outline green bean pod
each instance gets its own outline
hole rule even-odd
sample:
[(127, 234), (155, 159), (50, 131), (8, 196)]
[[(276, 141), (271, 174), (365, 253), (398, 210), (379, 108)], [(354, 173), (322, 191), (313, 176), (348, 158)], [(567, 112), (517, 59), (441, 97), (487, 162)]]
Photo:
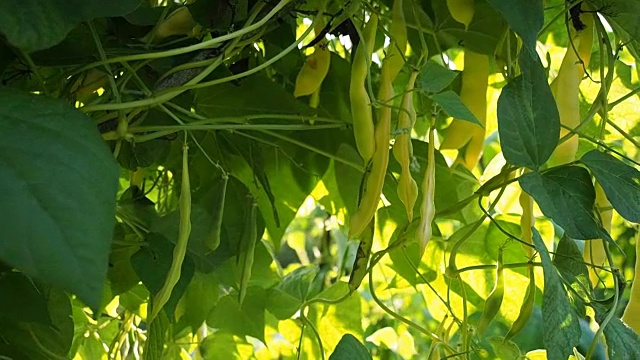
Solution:
[(498, 253), (498, 260), (496, 274), (496, 279), (494, 287), (485, 302), (485, 306), (477, 327), (478, 334), (482, 334), (484, 331), (499, 312), (504, 296), (504, 270), (502, 249), (500, 249)]
[(378, 19), (377, 15), (373, 14), (365, 27), (363, 37), (364, 43), (357, 47), (353, 59), (349, 89), (351, 112), (354, 130), (354, 134), (357, 148), (366, 165), (373, 155), (375, 150), (374, 125), (370, 99), (367, 90), (366, 83), (366, 79), (369, 73), (369, 66), (375, 41)]
[(213, 208), (213, 217), (210, 229), (205, 239), (205, 245), (207, 249), (207, 253), (210, 253), (214, 251), (219, 247), (221, 240), (222, 225), (224, 213), (225, 202), (228, 180), (228, 174), (222, 174), (221, 183), (219, 187), (219, 194), (214, 200), (215, 202)]
[(178, 238), (173, 253), (172, 262), (164, 283), (162, 287), (154, 297), (153, 299), (151, 315), (148, 320), (150, 324), (169, 299), (173, 289), (179, 280), (181, 275), (181, 268), (186, 254), (187, 246), (191, 230), (191, 193), (188, 162), (188, 147), (186, 143), (183, 146), (183, 155), (181, 192), (179, 202), (179, 207), (180, 217)]
[(246, 228), (243, 236), (242, 243), (248, 244), (246, 250), (237, 255), (241, 263), (241, 271), (239, 285), (239, 297), (238, 299), (241, 306), (243, 303), (252, 271), (255, 250), (258, 239), (257, 228), (257, 203), (253, 202), (247, 217)]
[(525, 297), (518, 316), (512, 325), (505, 337), (505, 341), (510, 339), (514, 337), (518, 332), (522, 330), (530, 318), (533, 312), (535, 301), (536, 288), (535, 281), (535, 273), (533, 265), (529, 264), (529, 278), (530, 280), (527, 289)]

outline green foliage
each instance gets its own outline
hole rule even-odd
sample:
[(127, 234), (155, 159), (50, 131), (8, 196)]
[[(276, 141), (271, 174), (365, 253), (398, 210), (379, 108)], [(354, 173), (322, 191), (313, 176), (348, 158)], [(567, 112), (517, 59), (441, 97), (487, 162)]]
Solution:
[[(0, 6), (0, 245), (0, 358), (19, 359), (182, 359), (568, 359), (640, 359), (639, 321), (626, 324), (618, 316), (640, 302), (628, 285), (639, 278), (634, 272), (640, 207), (638, 117), (640, 80), (634, 68), (640, 58), (637, 20), (639, 1), (582, 1), (577, 9), (563, 0), (475, 0), (468, 28), (454, 19), (455, 0), (301, 1), (191, 0), (182, 2), (140, 1), (5, 1)], [(408, 132), (411, 136), (410, 176), (421, 185), (429, 161), (435, 164), (435, 195), (427, 200), (421, 189), (410, 219), (397, 191), (401, 165), (390, 155), (376, 216), (367, 228), (371, 256), (359, 256), (360, 240), (346, 236), (373, 166), (362, 161), (355, 144), (349, 93), (352, 58), (364, 21), (376, 11), (380, 21), (366, 85), (375, 124), (381, 109), (392, 109), (391, 137)], [(552, 167), (548, 161), (560, 142), (561, 122), (551, 86), (566, 50), (571, 52), (576, 10), (597, 11), (592, 60), (575, 96), (580, 125), (567, 130), (579, 138), (578, 160)], [(378, 100), (382, 63), (389, 53), (393, 1), (402, 1), (409, 46), (390, 101)], [(308, 97), (293, 97), (297, 72), (308, 59), (315, 36), (326, 40), (332, 63), (319, 91)], [(473, 104), (461, 94), (464, 51), (489, 58), (487, 104)], [(412, 130), (396, 124), (411, 71), (419, 72), (413, 96), (416, 116)], [(451, 118), (462, 119), (469, 130), (458, 149), (428, 152), (429, 133), (437, 150), (451, 127)], [(160, 290), (177, 268), (170, 270), (177, 242), (189, 238), (177, 281), (151, 318)], [(420, 253), (422, 202), (434, 202), (433, 234)], [(476, 145), (482, 154), (478, 164), (465, 160)], [(183, 20), (158, 35), (175, 13)], [(376, 144), (383, 152), (396, 144)], [(313, 21), (326, 24), (327, 35)]]

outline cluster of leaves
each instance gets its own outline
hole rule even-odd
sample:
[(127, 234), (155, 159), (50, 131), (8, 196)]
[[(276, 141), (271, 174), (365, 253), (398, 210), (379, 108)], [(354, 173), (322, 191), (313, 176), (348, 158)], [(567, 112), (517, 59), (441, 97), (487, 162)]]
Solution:
[[(565, 24), (568, 5), (561, 1), (522, 0), (476, 0), (474, 21), (466, 28), (451, 18), (445, 0), (403, 1), (411, 53), (394, 87), (399, 94), (418, 58), (429, 57), (416, 82), (418, 121), (414, 129), (412, 174), (419, 184), (427, 164), (425, 136), (432, 118), (440, 131), (451, 117), (478, 122), (459, 97), (460, 78), (453, 68), (461, 47), (493, 57), (496, 67), (491, 92), (500, 98), (486, 128), (498, 136), (488, 136), (480, 166), (472, 171), (450, 162), (447, 154), (436, 153), (435, 234), (422, 259), (413, 238), (416, 222), (408, 218), (395, 189), (400, 165), (391, 158), (383, 191), (384, 205), (376, 213), (374, 253), (368, 271), (367, 288), (350, 295), (346, 282), (359, 244), (346, 238), (349, 216), (355, 212), (365, 167), (355, 148), (349, 102), (350, 54), (338, 37), (331, 37), (331, 68), (321, 87), (317, 109), (292, 96), (295, 77), (305, 59), (300, 45), (313, 40), (305, 16), (347, 20), (359, 27), (368, 13), (377, 11), (387, 29), (391, 1), (196, 0), (180, 4), (161, 1), (97, 0), (24, 2), (4, 0), (0, 5), (0, 187), (3, 191), (0, 256), (0, 355), (9, 358), (191, 358), (323, 358), (331, 352), (331, 359), (406, 358), (419, 354), (468, 358), (517, 358), (532, 350), (545, 349), (548, 359), (564, 359), (584, 353), (609, 359), (640, 359), (640, 338), (619, 319), (634, 258), (633, 241), (640, 218), (640, 175), (637, 165), (639, 127), (633, 101), (639, 85), (628, 63), (640, 58), (639, 1), (588, 0), (614, 30), (603, 34), (589, 71), (597, 88), (584, 96), (578, 162), (550, 168), (547, 162), (558, 143), (560, 120), (548, 83), (551, 54), (544, 65), (537, 45), (570, 47)], [(179, 205), (184, 141), (188, 144), (192, 229), (179, 280), (159, 315), (149, 324), (146, 315), (168, 275), (181, 226)], [(497, 318), (481, 335), (474, 331), (494, 283), (495, 263), (501, 258), (507, 290)], [(530, 266), (535, 266), (535, 312), (521, 333), (510, 339), (504, 338), (522, 303)], [(523, 189), (539, 206), (532, 244), (522, 240), (518, 209), (508, 204)], [(611, 234), (602, 225), (595, 208), (595, 178), (618, 215)], [(240, 239), (251, 225), (263, 236), (256, 247), (249, 282), (243, 281), (241, 259), (248, 254)], [(605, 239), (606, 264), (583, 260), (581, 240)], [(375, 44), (378, 56), (384, 57), (385, 34), (381, 30)], [(219, 231), (220, 243), (214, 252), (208, 249), (209, 236)], [(371, 87), (378, 88), (379, 66), (372, 65)], [(254, 224), (247, 224), (254, 201), (260, 210)], [(596, 286), (589, 281), (590, 271), (601, 276)], [(215, 229), (218, 212), (223, 211), (221, 228)], [(590, 320), (600, 324), (597, 334), (590, 329)], [(615, 90), (620, 100), (607, 102)]]

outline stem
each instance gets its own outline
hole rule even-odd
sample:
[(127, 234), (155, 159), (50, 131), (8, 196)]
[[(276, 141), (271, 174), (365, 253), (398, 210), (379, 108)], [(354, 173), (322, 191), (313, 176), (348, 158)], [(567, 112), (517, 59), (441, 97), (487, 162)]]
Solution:
[[(262, 19), (254, 24), (245, 26), (240, 30), (224, 35), (193, 45), (175, 49), (152, 53), (146, 53), (122, 56), (107, 59), (84, 66), (72, 73), (75, 74), (87, 70), (91, 68), (110, 63), (131, 61), (138, 60), (156, 59), (175, 56), (195, 51), (215, 47), (212, 45), (220, 44), (227, 41), (237, 39), (258, 29), (264, 25), (292, 0), (280, 0), (280, 2)], [(264, 2), (260, 2), (253, 14), (252, 18), (257, 17), (258, 13), (264, 6)]]
[(350, 161), (336, 156), (323, 150), (317, 148), (295, 139), (290, 138), (286, 136), (266, 130), (261, 130), (261, 132), (286, 141), (317, 153), (335, 161), (337, 161), (349, 166), (361, 172), (365, 172), (365, 168), (361, 164)]

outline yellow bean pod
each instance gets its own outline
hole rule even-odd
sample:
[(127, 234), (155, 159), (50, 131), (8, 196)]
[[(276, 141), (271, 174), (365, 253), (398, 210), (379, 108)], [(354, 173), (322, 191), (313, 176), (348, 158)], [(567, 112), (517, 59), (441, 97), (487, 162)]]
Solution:
[(525, 298), (522, 305), (518, 316), (505, 336), (505, 341), (510, 339), (519, 333), (524, 327), (528, 321), (531, 316), (533, 312), (535, 301), (536, 288), (535, 281), (535, 273), (534, 268), (532, 264), (530, 264), (528, 270), (529, 268), (529, 283), (526, 292)]
[[(488, 79), (490, 70), (488, 56), (476, 53), (467, 49), (464, 54), (464, 68), (462, 74), (462, 85), (460, 93), (461, 100), (480, 122), (484, 127), (486, 123), (487, 103), (486, 96), (488, 85)], [(461, 149), (466, 146), (464, 153), (459, 155), (464, 165), (470, 169), (474, 168), (480, 158), (484, 144), (485, 128), (464, 120), (458, 119), (453, 119), (452, 124), (444, 131), (444, 139), (439, 149)]]
[[(595, 186), (595, 191), (596, 195), (595, 202), (603, 227), (607, 232), (611, 233), (611, 226), (613, 211), (611, 204), (608, 200), (600, 184), (596, 181)], [(604, 243), (602, 239), (593, 239), (586, 242), (583, 255), (583, 258), (587, 263), (597, 265), (603, 265), (606, 261), (606, 255), (604, 247)], [(597, 268), (589, 267), (590, 282), (595, 286), (600, 280), (597, 273)]]
[[(570, 31), (573, 46), (569, 45), (563, 59), (557, 76), (552, 82), (550, 87), (558, 108), (561, 124), (570, 128), (576, 128), (580, 123), (580, 116), (579, 87), (584, 75), (584, 70), (589, 64), (593, 39), (593, 13), (581, 13), (580, 18), (585, 27), (582, 31)], [(560, 165), (574, 161), (578, 148), (579, 138), (574, 135), (556, 147), (549, 161), (550, 165)], [(561, 138), (570, 133), (568, 129), (561, 128), (560, 134)]]
[(363, 39), (364, 43), (357, 47), (353, 60), (349, 89), (351, 112), (354, 130), (355, 139), (357, 148), (366, 165), (372, 157), (375, 150), (375, 133), (371, 103), (367, 90), (366, 84), (366, 80), (369, 73), (369, 66), (373, 50), (378, 21), (378, 16), (373, 13), (364, 29)]
[[(358, 208), (351, 218), (349, 234), (349, 238), (358, 238), (375, 215), (380, 198), (388, 165), (391, 117), (391, 107), (383, 105), (378, 112), (378, 122), (375, 127), (375, 151), (371, 162), (370, 173), (366, 175), (364, 192)], [(379, 95), (379, 102), (384, 103), (393, 98), (393, 90), (392, 83), (383, 65)]]
[(415, 123), (416, 113), (413, 103), (413, 92), (414, 86), (418, 73), (417, 71), (413, 71), (407, 83), (401, 105), (401, 109), (398, 116), (398, 133), (393, 149), (393, 155), (400, 164), (402, 168), (398, 183), (398, 196), (403, 203), (407, 212), (409, 222), (413, 221), (413, 210), (418, 194), (418, 185), (411, 175), (410, 170), (411, 161), (413, 156), (413, 150), (411, 140), (411, 131)]
[(447, 0), (446, 3), (449, 11), (453, 19), (464, 25), (467, 30), (473, 18), (475, 11), (474, 4), (474, 0)]
[(420, 248), (420, 258), (424, 255), (427, 245), (431, 238), (433, 233), (432, 222), (435, 216), (435, 157), (434, 134), (435, 130), (432, 125), (429, 131), (429, 138), (427, 160), (427, 168), (426, 168), (422, 184), (423, 200), (422, 198), (420, 223), (417, 232), (417, 238)]
[[(318, 92), (329, 70), (331, 57), (331, 53), (328, 48), (327, 40), (323, 40), (314, 45), (314, 52), (309, 56), (297, 75), (294, 90), (294, 96), (297, 97), (311, 95)], [(317, 21), (315, 28), (315, 33), (318, 34), (323, 30), (325, 24), (321, 21)]]
[(390, 45), (385, 57), (385, 62), (387, 62), (388, 72), (390, 78), (393, 81), (404, 66), (404, 55), (407, 45), (407, 30), (403, 7), (403, 0), (395, 0), (392, 9), (392, 21), (389, 29), (391, 37)]

